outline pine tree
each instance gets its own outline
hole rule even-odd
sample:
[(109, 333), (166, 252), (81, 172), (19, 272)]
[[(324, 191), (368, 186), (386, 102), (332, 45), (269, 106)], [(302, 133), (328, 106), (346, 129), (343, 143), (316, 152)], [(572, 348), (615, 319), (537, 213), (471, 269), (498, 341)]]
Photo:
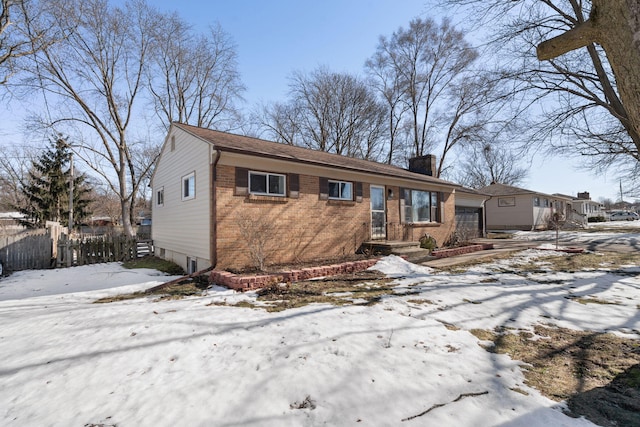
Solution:
[[(69, 198), (70, 164), (71, 154), (68, 143), (59, 135), (55, 140), (51, 140), (51, 147), (47, 150), (33, 163), (32, 168), (29, 172), (27, 182), (23, 185), (21, 190), (27, 201), (26, 207), (16, 207), (25, 217), (24, 224), (30, 227), (44, 227), (47, 221), (56, 221), (67, 227), (69, 216)], [(78, 223), (89, 216), (88, 206), (91, 201), (89, 198), (90, 190), (85, 182), (85, 176), (81, 174), (73, 178), (74, 186), (73, 202), (74, 218), (74, 223)]]

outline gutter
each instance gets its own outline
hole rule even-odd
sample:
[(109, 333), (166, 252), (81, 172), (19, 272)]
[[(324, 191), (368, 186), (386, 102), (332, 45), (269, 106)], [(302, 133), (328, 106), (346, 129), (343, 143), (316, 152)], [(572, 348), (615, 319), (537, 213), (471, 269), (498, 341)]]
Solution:
[(216, 168), (221, 156), (221, 152), (218, 150), (214, 150), (215, 152), (213, 160), (211, 163), (210, 172), (210, 186), (211, 191), (210, 202), (210, 255), (211, 265), (210, 269), (214, 269), (217, 264), (217, 200), (216, 193), (217, 195), (216, 182)]

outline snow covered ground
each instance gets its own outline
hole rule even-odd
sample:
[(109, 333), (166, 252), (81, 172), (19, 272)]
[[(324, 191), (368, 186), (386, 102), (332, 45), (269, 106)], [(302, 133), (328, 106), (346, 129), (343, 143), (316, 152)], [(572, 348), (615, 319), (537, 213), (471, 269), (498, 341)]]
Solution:
[[(504, 326), (527, 329), (540, 322), (576, 329), (603, 330), (640, 338), (640, 276), (618, 275), (602, 270), (577, 273), (517, 274), (517, 264), (533, 258), (542, 260), (553, 251), (526, 250), (508, 260), (483, 265), (462, 273), (439, 273), (392, 256), (384, 258), (374, 267), (397, 279), (396, 294), (373, 306), (347, 306), (313, 305), (272, 314), (258, 309), (214, 305), (256, 299), (253, 293), (240, 294), (216, 287), (203, 296), (171, 301), (157, 301), (155, 297), (105, 304), (93, 304), (97, 297), (144, 289), (171, 278), (150, 270), (126, 271), (116, 263), (47, 271), (26, 271), (0, 280), (0, 425), (7, 426), (277, 426), (356, 425), (379, 426), (593, 426), (589, 421), (564, 416), (561, 406), (525, 385), (518, 361), (483, 350), (468, 329)], [(566, 296), (589, 296), (616, 301), (620, 305), (580, 304)], [(629, 266), (628, 273), (640, 272), (639, 266)], [(447, 329), (444, 324), (455, 324), (460, 330)], [(441, 403), (425, 415), (411, 418)]]
[[(608, 221), (610, 222), (594, 223), (587, 224), (591, 232), (586, 232), (579, 230), (560, 231), (558, 234), (559, 240), (565, 243), (574, 243), (574, 244), (595, 242), (607, 244), (607, 243), (620, 244), (636, 244), (640, 243), (640, 221)], [(516, 240), (541, 241), (554, 241), (557, 233), (553, 230), (546, 231), (515, 231), (513, 237)], [(637, 231), (624, 233), (619, 232), (607, 231), (613, 229), (621, 229), (623, 228), (637, 229)]]

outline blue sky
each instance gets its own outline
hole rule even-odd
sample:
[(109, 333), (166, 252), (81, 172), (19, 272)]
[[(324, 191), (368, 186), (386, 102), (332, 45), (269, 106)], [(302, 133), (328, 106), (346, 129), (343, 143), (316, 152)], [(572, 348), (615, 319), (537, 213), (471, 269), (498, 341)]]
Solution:
[(406, 26), (412, 18), (423, 14), (428, 10), (425, 0), (325, 0), (319, 1), (297, 0), (282, 0), (184, 1), (178, 7), (174, 1), (162, 0), (151, 0), (150, 3), (165, 11), (179, 10), (180, 15), (189, 22), (204, 29), (211, 23), (218, 22), (236, 43), (243, 83), (247, 86), (246, 97), (248, 104), (252, 105), (259, 101), (273, 101), (285, 97), (287, 89), (287, 79), (294, 70), (310, 71), (320, 65), (327, 65), (331, 70), (361, 73), (365, 60), (374, 53), (380, 35), (389, 35), (401, 26)]
[[(325, 0), (321, 1), (295, 0), (237, 0), (191, 1), (147, 0), (162, 11), (177, 11), (188, 22), (203, 30), (217, 21), (236, 43), (241, 77), (247, 89), (245, 93), (246, 105), (248, 109), (260, 102), (280, 101), (286, 98), (288, 78), (293, 71), (310, 71), (322, 65), (339, 72), (362, 73), (365, 60), (374, 53), (380, 35), (389, 35), (401, 26), (406, 27), (411, 19), (418, 16), (427, 16), (438, 19), (446, 14), (427, 0)], [(618, 198), (618, 181), (611, 176), (598, 175), (589, 170), (579, 167), (576, 161), (569, 159), (547, 158), (539, 156), (532, 160), (529, 177), (522, 186), (536, 191), (574, 195), (578, 192), (589, 191), (594, 199), (601, 197)], [(8, 135), (17, 138), (16, 123), (11, 124), (0, 119), (0, 141)], [(5, 105), (0, 105), (0, 115), (8, 118), (8, 112), (1, 109)], [(464, 18), (452, 16), (454, 23)]]

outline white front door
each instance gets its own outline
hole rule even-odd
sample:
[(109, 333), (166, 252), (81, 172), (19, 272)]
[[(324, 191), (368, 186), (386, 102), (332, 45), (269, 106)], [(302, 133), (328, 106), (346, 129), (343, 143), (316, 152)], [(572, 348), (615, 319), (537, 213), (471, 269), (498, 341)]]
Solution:
[(370, 189), (371, 213), (371, 239), (386, 239), (386, 224), (385, 201), (385, 188), (378, 186), (371, 186)]

